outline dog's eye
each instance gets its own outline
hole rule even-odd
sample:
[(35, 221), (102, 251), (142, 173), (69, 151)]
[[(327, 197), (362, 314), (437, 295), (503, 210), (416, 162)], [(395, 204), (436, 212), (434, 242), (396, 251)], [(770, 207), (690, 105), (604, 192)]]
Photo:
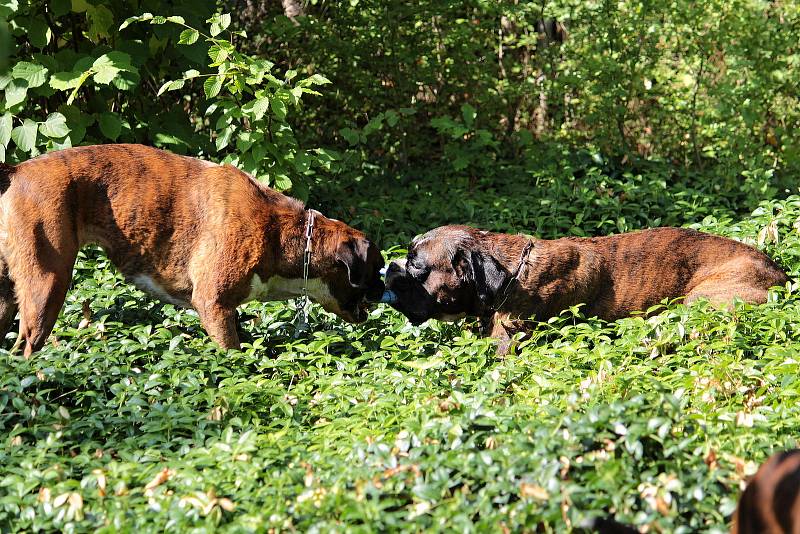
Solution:
[(407, 270), (411, 275), (415, 279), (420, 282), (424, 282), (427, 277), (429, 271), (428, 267), (424, 266), (417, 260), (415, 259), (410, 261), (407, 265)]

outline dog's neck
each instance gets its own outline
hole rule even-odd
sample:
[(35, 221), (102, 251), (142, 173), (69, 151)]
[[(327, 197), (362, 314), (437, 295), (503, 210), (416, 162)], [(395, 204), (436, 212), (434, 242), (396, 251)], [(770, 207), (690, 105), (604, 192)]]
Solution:
[[(278, 233), (280, 245), (278, 261), (274, 264), (278, 266), (276, 274), (289, 278), (298, 278), (303, 276), (307, 239), (306, 235), (309, 225), (311, 210), (303, 209), (283, 214), (280, 219), (280, 223), (284, 231)], [(309, 260), (309, 276), (317, 272), (318, 254), (322, 249), (322, 245), (325, 238), (325, 232), (321, 224), (323, 217), (319, 212), (314, 212), (314, 224), (311, 229), (311, 236), (310, 240), (311, 254)]]
[[(535, 316), (541, 318), (551, 317), (574, 305), (591, 301), (595, 298), (594, 289), (597, 285), (596, 280), (604, 271), (604, 259), (588, 241), (580, 247), (574, 238), (562, 238), (554, 240), (535, 240), (535, 246), (518, 276), (509, 298), (500, 311), (512, 310), (521, 317)], [(513, 269), (513, 260), (507, 264)]]
[(517, 299), (512, 295), (526, 275), (526, 271), (530, 266), (537, 240), (521, 235), (499, 234), (486, 234), (483, 244), (483, 252), (493, 258), (506, 272), (504, 279), (490, 302), (479, 305), (480, 311), (477, 316), (489, 316), (508, 307), (509, 302), (513, 303)]
[(513, 275), (526, 248), (529, 243), (533, 243), (535, 247), (541, 240), (517, 234), (489, 234), (486, 244), (486, 252), (496, 259), (505, 270)]

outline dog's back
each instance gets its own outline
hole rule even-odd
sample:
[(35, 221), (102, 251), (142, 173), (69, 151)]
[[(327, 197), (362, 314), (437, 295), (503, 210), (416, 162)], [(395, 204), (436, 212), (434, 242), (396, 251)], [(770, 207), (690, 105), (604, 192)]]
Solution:
[(657, 228), (612, 236), (582, 240), (605, 258), (609, 288), (605, 293), (608, 298), (599, 300), (597, 314), (610, 319), (621, 317), (638, 310), (643, 311), (667, 298), (685, 296), (687, 303), (702, 297), (721, 304), (729, 303), (736, 297), (749, 302), (762, 303), (766, 301), (767, 289), (784, 284), (788, 279), (785, 273), (773, 260), (755, 248), (734, 240), (683, 228)]

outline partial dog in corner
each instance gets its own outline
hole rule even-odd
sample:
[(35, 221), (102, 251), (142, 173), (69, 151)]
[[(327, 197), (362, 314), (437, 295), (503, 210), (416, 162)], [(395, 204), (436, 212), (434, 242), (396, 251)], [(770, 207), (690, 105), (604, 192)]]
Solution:
[[(41, 348), (54, 325), (67, 293), (77, 252), (85, 244), (99, 244), (119, 270), (138, 287), (163, 300), (196, 310), (207, 333), (223, 348), (238, 348), (236, 306), (247, 300), (278, 300), (299, 296), (305, 292), (326, 309), (353, 323), (365, 320), (368, 302), (380, 299), (384, 286), (379, 273), (384, 262), (378, 249), (364, 234), (341, 222), (304, 207), (302, 203), (257, 183), (251, 176), (229, 165), (220, 165), (140, 145), (120, 144), (79, 147), (50, 153), (14, 166), (3, 165), (0, 169), (0, 340), (5, 336), (19, 310), (21, 340), (25, 342), (24, 356)], [(303, 270), (307, 259), (307, 278)]]
[(775, 262), (755, 248), (733, 240), (684, 228), (657, 228), (605, 237), (546, 240), (483, 231), (465, 226), (450, 225), (431, 230), (411, 243), (406, 259), (390, 263), (385, 284), (394, 297), (392, 305), (416, 325), (432, 318), (448, 321), (470, 316), (481, 319), (485, 334), (498, 340), (500, 354), (507, 352), (513, 330), (519, 328), (518, 319), (534, 318), (543, 321), (574, 305), (585, 303), (585, 315), (613, 320), (650, 308), (665, 299), (685, 298), (687, 303), (704, 297), (717, 304), (729, 304), (736, 298), (753, 303), (765, 303), (769, 287), (784, 285), (788, 276)]
[(749, 482), (741, 496), (733, 521), (732, 534), (795, 534), (800, 532), (800, 450), (794, 449), (773, 455), (761, 466), (755, 476)]

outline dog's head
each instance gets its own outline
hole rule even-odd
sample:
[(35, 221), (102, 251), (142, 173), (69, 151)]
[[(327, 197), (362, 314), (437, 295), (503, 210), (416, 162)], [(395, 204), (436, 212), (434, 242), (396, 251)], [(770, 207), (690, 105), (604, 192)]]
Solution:
[(414, 324), (420, 324), (431, 318), (447, 321), (467, 316), (480, 316), (490, 307), (503, 286), (511, 275), (486, 249), (485, 242), (486, 233), (466, 226), (443, 226), (430, 231), (412, 242), (406, 259), (392, 262), (387, 269), (386, 287), (398, 296), (392, 306), (403, 314)]
[(363, 233), (337, 220), (326, 218), (319, 222), (323, 236), (318, 244), (323, 250), (311, 252), (323, 256), (320, 269), (317, 274), (327, 291), (327, 295), (317, 296), (310, 291), (310, 296), (327, 310), (336, 314), (348, 322), (362, 322), (366, 319), (370, 303), (379, 301), (385, 287), (379, 272), (385, 263), (377, 246), (366, 238)]

